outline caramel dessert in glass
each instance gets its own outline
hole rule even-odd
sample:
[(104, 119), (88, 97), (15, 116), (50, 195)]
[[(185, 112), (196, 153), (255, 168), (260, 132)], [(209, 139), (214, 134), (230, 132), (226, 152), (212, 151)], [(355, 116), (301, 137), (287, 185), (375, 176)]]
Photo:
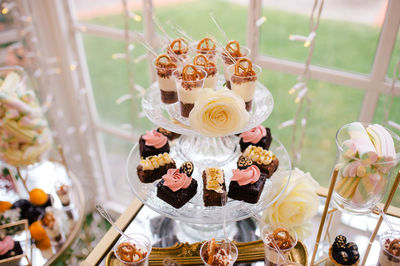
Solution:
[(206, 56), (208, 60), (216, 64), (217, 60), (217, 56), (216, 55), (217, 53), (215, 41), (209, 37), (205, 37), (197, 43), (196, 48), (195, 50), (197, 54), (201, 54)]
[(157, 74), (157, 80), (159, 85), (161, 96), (161, 101), (166, 104), (170, 104), (174, 103), (178, 101), (176, 87), (176, 83), (174, 78), (172, 74), (177, 68), (177, 64), (173, 62), (170, 56), (166, 54), (161, 54), (153, 61), (153, 65), (156, 70)]
[(70, 187), (66, 184), (61, 183), (56, 185), (56, 193), (60, 200), (63, 206), (65, 207), (70, 205), (70, 197), (69, 193)]
[(243, 99), (246, 105), (246, 109), (249, 113), (252, 109), (252, 104), (254, 96), (256, 86), (256, 82), (258, 78), (258, 76), (261, 72), (261, 68), (257, 65), (253, 65), (249, 58), (240, 58), (235, 64), (228, 67), (228, 73), (231, 73), (230, 79), (231, 89), (238, 95)]
[(377, 265), (382, 266), (389, 266), (400, 265), (400, 231), (387, 231), (389, 232), (385, 232), (380, 236), (380, 240), (381, 248), (379, 258)]
[(150, 252), (152, 247), (150, 239), (147, 236), (137, 233), (133, 234), (129, 234), (128, 236), (121, 236), (121, 237), (115, 246), (113, 250), (115, 255), (120, 262), (124, 265), (134, 265), (141, 266), (148, 265), (148, 260)]
[(203, 69), (202, 69), (188, 63), (182, 70), (181, 75), (177, 69), (174, 73), (177, 82), (177, 86), (178, 96), (180, 102), (181, 114), (182, 116), (187, 118), (194, 106), (195, 101), (197, 100), (198, 94), (201, 90), (203, 88), (204, 82), (207, 76), (207, 72)]
[(174, 40), (168, 45), (166, 49), (168, 54), (171, 58), (173, 62), (179, 65), (184, 65), (188, 58), (189, 52), (189, 45), (187, 41), (183, 38), (181, 37)]
[(228, 71), (228, 67), (231, 65), (236, 63), (236, 61), (242, 58), (248, 57), (250, 54), (250, 49), (239, 45), (238, 41), (234, 40), (231, 40), (222, 51), (221, 56), (223, 63), (224, 71), (224, 75), (226, 82), (226, 86), (230, 89), (231, 89), (230, 80), (230, 75)]
[(204, 264), (208, 266), (229, 266), (234, 264), (237, 259), (238, 255), (238, 250), (236, 246), (233, 242), (229, 241), (221, 240), (217, 240), (213, 237), (211, 240), (204, 243), (203, 244), (200, 249), (200, 256)]
[(199, 54), (195, 56), (193, 60), (193, 64), (197, 67), (197, 66), (201, 67), (207, 72), (207, 76), (204, 82), (204, 87), (207, 88), (211, 88), (215, 90), (217, 85), (218, 77), (218, 70), (215, 64), (211, 61), (204, 55), (203, 54)]
[(276, 228), (274, 231), (270, 226), (266, 225), (262, 230), (262, 239), (264, 243), (265, 253), (265, 265), (269, 266), (284, 265), (288, 265), (289, 259), (289, 254), (292, 249), (296, 246), (297, 242), (297, 235), (295, 232), (289, 233), (289, 231), (284, 228)]

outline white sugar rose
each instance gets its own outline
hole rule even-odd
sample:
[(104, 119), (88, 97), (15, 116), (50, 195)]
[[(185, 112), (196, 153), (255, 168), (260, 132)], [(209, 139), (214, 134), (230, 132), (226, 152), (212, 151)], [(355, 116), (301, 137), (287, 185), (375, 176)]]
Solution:
[[(310, 173), (306, 173), (296, 168), (291, 173), (290, 180), (286, 189), (282, 194), (281, 197), (263, 212), (263, 219), (268, 223), (272, 225), (281, 226), (295, 230), (298, 234), (299, 239), (305, 238), (309, 235), (310, 231), (309, 229), (310, 221), (317, 213), (319, 204), (319, 199), (316, 192), (319, 186), (319, 185), (312, 177)], [(287, 176), (281, 180), (280, 188), (276, 190), (279, 193), (284, 187), (287, 181), (288, 176)], [(284, 174), (288, 175), (288, 172)]]
[(225, 136), (239, 131), (247, 125), (249, 119), (249, 115), (245, 108), (245, 104), (243, 100), (232, 91), (225, 88), (215, 91), (209, 88), (203, 89), (195, 103), (194, 107), (190, 113), (189, 118), (191, 127), (200, 134), (211, 137)]

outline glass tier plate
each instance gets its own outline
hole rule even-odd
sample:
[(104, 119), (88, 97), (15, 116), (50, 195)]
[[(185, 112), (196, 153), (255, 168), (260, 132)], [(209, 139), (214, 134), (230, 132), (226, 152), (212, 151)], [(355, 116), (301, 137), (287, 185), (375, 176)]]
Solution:
[[(257, 204), (251, 204), (241, 201), (234, 200), (229, 198), (225, 207), (205, 207), (203, 201), (203, 191), (202, 172), (205, 166), (199, 166), (194, 162), (195, 170), (192, 177), (197, 181), (198, 185), (197, 194), (187, 203), (181, 209), (176, 209), (156, 196), (156, 185), (160, 180), (154, 182), (149, 184), (142, 183), (138, 178), (136, 168), (140, 161), (139, 146), (135, 145), (131, 150), (128, 158), (126, 167), (128, 182), (134, 194), (146, 205), (155, 211), (161, 214), (180, 221), (196, 224), (221, 224), (225, 212), (226, 221), (230, 222), (244, 219), (262, 211), (277, 200), (289, 182), (289, 178), (282, 184), (285, 177), (290, 176), (291, 162), (288, 154), (285, 148), (277, 138), (273, 137), (270, 149), (276, 156), (279, 160), (279, 168), (265, 184), (263, 191)], [(232, 158), (219, 166), (224, 170), (227, 190), (228, 190), (230, 181), (232, 174), (232, 169), (237, 169), (236, 165), (237, 159), (240, 153), (238, 152)], [(179, 152), (179, 140), (170, 144), (171, 148), (170, 155), (175, 161), (178, 168), (185, 159)], [(231, 136), (237, 139), (237, 144), (239, 141), (239, 137)], [(238, 143), (236, 149), (240, 150)], [(209, 168), (214, 165), (208, 165)]]
[[(147, 117), (155, 124), (169, 130), (180, 134), (189, 135), (200, 136), (200, 134), (190, 128), (190, 124), (188, 118), (185, 118), (180, 115), (180, 106), (179, 102), (172, 104), (165, 104), (161, 102), (160, 90), (157, 82), (155, 82), (147, 89), (142, 101), (142, 108)], [(249, 124), (239, 132), (233, 132), (230, 134), (234, 134), (246, 131), (264, 122), (270, 115), (273, 109), (274, 103), (272, 95), (268, 89), (258, 81), (257, 83), (253, 103), (252, 110), (250, 114)], [(219, 78), (217, 88), (222, 88), (225, 81), (222, 75)]]

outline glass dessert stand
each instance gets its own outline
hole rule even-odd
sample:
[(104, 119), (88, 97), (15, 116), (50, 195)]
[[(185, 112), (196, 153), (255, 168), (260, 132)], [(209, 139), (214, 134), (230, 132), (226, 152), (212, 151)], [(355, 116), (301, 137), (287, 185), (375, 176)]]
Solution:
[[(161, 104), (160, 91), (156, 82), (147, 90), (142, 102), (143, 109), (148, 118), (154, 123), (171, 131), (182, 134), (178, 139), (170, 143), (171, 150), (170, 154), (178, 166), (185, 161), (193, 161), (195, 168), (193, 175), (198, 184), (197, 194), (185, 205), (178, 210), (156, 196), (156, 182), (149, 184), (142, 183), (137, 176), (136, 168), (140, 161), (139, 146), (135, 145), (131, 150), (129, 154), (126, 167), (128, 182), (134, 194), (148, 207), (164, 216), (180, 221), (183, 229), (189, 235), (193, 235), (195, 240), (204, 239), (209, 236), (215, 236), (216, 232), (221, 232), (223, 220), (227, 223), (242, 220), (262, 211), (277, 200), (288, 184), (289, 178), (282, 184), (287, 175), (281, 174), (291, 169), (291, 163), (290, 158), (285, 148), (277, 138), (273, 137), (270, 149), (279, 160), (279, 168), (271, 178), (267, 180), (259, 201), (255, 204), (251, 204), (240, 201), (229, 199), (225, 207), (204, 207), (202, 190), (203, 192), (202, 171), (207, 167), (219, 167), (224, 170), (226, 183), (228, 189), (233, 170), (237, 168), (236, 163), (240, 154), (239, 139), (235, 134), (241, 132), (233, 132), (231, 136), (213, 137), (205, 137), (191, 129), (187, 119), (180, 116), (179, 103), (168, 105)], [(250, 129), (260, 124), (268, 118), (273, 108), (273, 97), (267, 88), (258, 82), (253, 103), (253, 108), (249, 122), (242, 132)], [(222, 88), (222, 79), (220, 84)]]

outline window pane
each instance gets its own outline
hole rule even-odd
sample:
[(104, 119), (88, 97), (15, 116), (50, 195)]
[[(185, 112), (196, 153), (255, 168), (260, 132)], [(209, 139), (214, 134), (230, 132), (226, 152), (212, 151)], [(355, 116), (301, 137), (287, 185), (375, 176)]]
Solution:
[(399, 62), (400, 58), (400, 36), (398, 33), (395, 45), (393, 49), (393, 51), (388, 69), (387, 75), (391, 78), (393, 77), (393, 73), (395, 65)]
[[(370, 5), (358, 5), (355, 8), (353, 3), (346, 1), (326, 1), (322, 12), (320, 25), (317, 33), (315, 50), (313, 56), (312, 63), (323, 66), (364, 73), (369, 73), (371, 69), (380, 32), (380, 23), (382, 23), (382, 13), (384, 10), (384, 1), (376, 1)], [(305, 61), (307, 55), (308, 49), (303, 47), (303, 43), (289, 40), (289, 35), (293, 34), (300, 35), (309, 35), (309, 14), (312, 8), (312, 1), (307, 1), (307, 4), (302, 7), (298, 5), (289, 6), (288, 1), (265, 1), (265, 6), (262, 14), (267, 17), (267, 21), (261, 26), (260, 31), (261, 36), (260, 49), (261, 54), (265, 54), (276, 57), (295, 60), (301, 62)]]

